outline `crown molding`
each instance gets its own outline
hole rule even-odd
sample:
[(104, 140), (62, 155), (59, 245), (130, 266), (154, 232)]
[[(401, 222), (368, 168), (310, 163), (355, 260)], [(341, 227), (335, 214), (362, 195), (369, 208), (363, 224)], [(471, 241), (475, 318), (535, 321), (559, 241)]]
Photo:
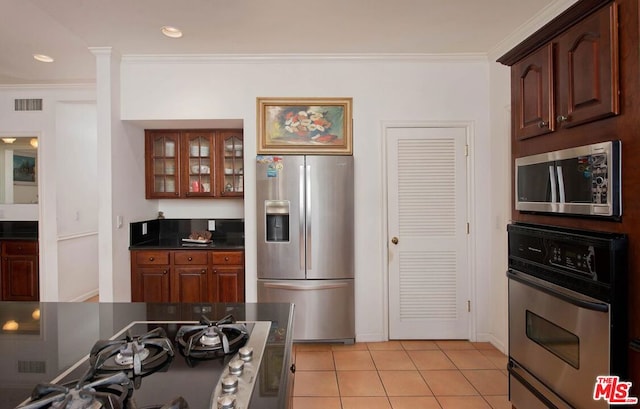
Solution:
[(270, 63), (345, 62), (465, 62), (487, 62), (487, 53), (432, 54), (412, 53), (383, 53), (381, 54), (187, 54), (183, 55), (157, 54), (149, 54), (141, 55), (131, 54), (122, 56), (122, 63), (172, 63), (176, 64), (213, 63)]
[(487, 52), (489, 61), (495, 61), (503, 55), (515, 47), (569, 8), (580, 0), (556, 0), (548, 5), (543, 9), (523, 24)]
[(42, 90), (60, 90), (83, 89), (87, 89), (94, 90), (96, 85), (95, 79), (91, 82), (83, 83), (46, 83), (40, 84), (36, 83), (14, 84), (0, 84), (0, 90), (23, 90), (27, 89)]

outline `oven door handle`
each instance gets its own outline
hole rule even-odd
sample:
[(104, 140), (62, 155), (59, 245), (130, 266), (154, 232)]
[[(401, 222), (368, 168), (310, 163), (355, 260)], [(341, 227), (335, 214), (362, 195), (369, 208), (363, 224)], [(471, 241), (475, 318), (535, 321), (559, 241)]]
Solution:
[(609, 310), (609, 305), (605, 303), (596, 302), (580, 298), (574, 295), (568, 290), (564, 290), (559, 287), (555, 288), (545, 285), (545, 283), (540, 280), (533, 279), (518, 271), (509, 269), (507, 272), (507, 277), (521, 283), (535, 288), (550, 295), (582, 308), (607, 313)]

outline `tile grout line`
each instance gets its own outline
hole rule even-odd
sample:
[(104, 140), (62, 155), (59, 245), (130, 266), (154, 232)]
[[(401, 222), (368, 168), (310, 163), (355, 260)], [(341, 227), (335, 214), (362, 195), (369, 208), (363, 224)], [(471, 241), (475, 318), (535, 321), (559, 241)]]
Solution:
[[(378, 379), (384, 391), (386, 400), (390, 408), (393, 408), (387, 387), (384, 383), (380, 373), (382, 370), (376, 362), (373, 357), (372, 351), (403, 351), (415, 369), (410, 371), (416, 371), (431, 393), (431, 395), (419, 395), (421, 396), (434, 398), (440, 408), (442, 408), (441, 397), (456, 396), (459, 395), (442, 395), (436, 396), (416, 363), (409, 353), (411, 351), (432, 350), (442, 352), (455, 369), (470, 385), (477, 394), (488, 407), (493, 408), (487, 397), (490, 396), (503, 396), (502, 394), (494, 395), (484, 395), (471, 381), (462, 370), (493, 370), (500, 371), (498, 363), (481, 352), (487, 350), (491, 348), (478, 348), (471, 343), (471, 348), (450, 348), (444, 349), (436, 342), (434, 342), (435, 348), (424, 348), (426, 349), (414, 348), (408, 349), (401, 341), (398, 348), (393, 348), (371, 349), (369, 343), (365, 343), (365, 349), (347, 349), (347, 351), (367, 351), (368, 355), (371, 360)], [(455, 350), (472, 350), (478, 352), (489, 361), (493, 368), (462, 369), (452, 361), (447, 352)], [(331, 352), (331, 357), (333, 365), (334, 378), (336, 382), (338, 391), (338, 399), (340, 403), (340, 408), (344, 408), (343, 403), (342, 389), (339, 382), (337, 358), (335, 353), (343, 350), (329, 347), (327, 351)], [(321, 352), (323, 349), (315, 350), (311, 349), (303, 351), (296, 348), (295, 353), (295, 359), (300, 352)], [(310, 371), (316, 371), (321, 369), (311, 369)]]

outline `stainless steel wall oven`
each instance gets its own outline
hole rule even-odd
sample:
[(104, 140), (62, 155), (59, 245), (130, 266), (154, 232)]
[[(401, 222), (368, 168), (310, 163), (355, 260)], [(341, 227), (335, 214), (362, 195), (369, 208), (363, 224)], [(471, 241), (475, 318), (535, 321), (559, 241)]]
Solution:
[(626, 351), (627, 335), (626, 275), (627, 271), (627, 235), (577, 230), (518, 223), (508, 226), (509, 256), (508, 283), (509, 289), (509, 390), (511, 403), (518, 409), (551, 408), (609, 408), (606, 400), (593, 400), (593, 393), (597, 376), (616, 375), (625, 378), (627, 363)]

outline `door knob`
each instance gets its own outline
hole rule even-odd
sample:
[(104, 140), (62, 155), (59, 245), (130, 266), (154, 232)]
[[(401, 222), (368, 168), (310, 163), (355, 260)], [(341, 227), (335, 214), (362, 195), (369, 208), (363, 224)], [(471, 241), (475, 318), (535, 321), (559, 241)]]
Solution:
[(391, 242), (395, 245), (397, 245), (399, 241), (398, 237), (393, 237), (391, 240)]

